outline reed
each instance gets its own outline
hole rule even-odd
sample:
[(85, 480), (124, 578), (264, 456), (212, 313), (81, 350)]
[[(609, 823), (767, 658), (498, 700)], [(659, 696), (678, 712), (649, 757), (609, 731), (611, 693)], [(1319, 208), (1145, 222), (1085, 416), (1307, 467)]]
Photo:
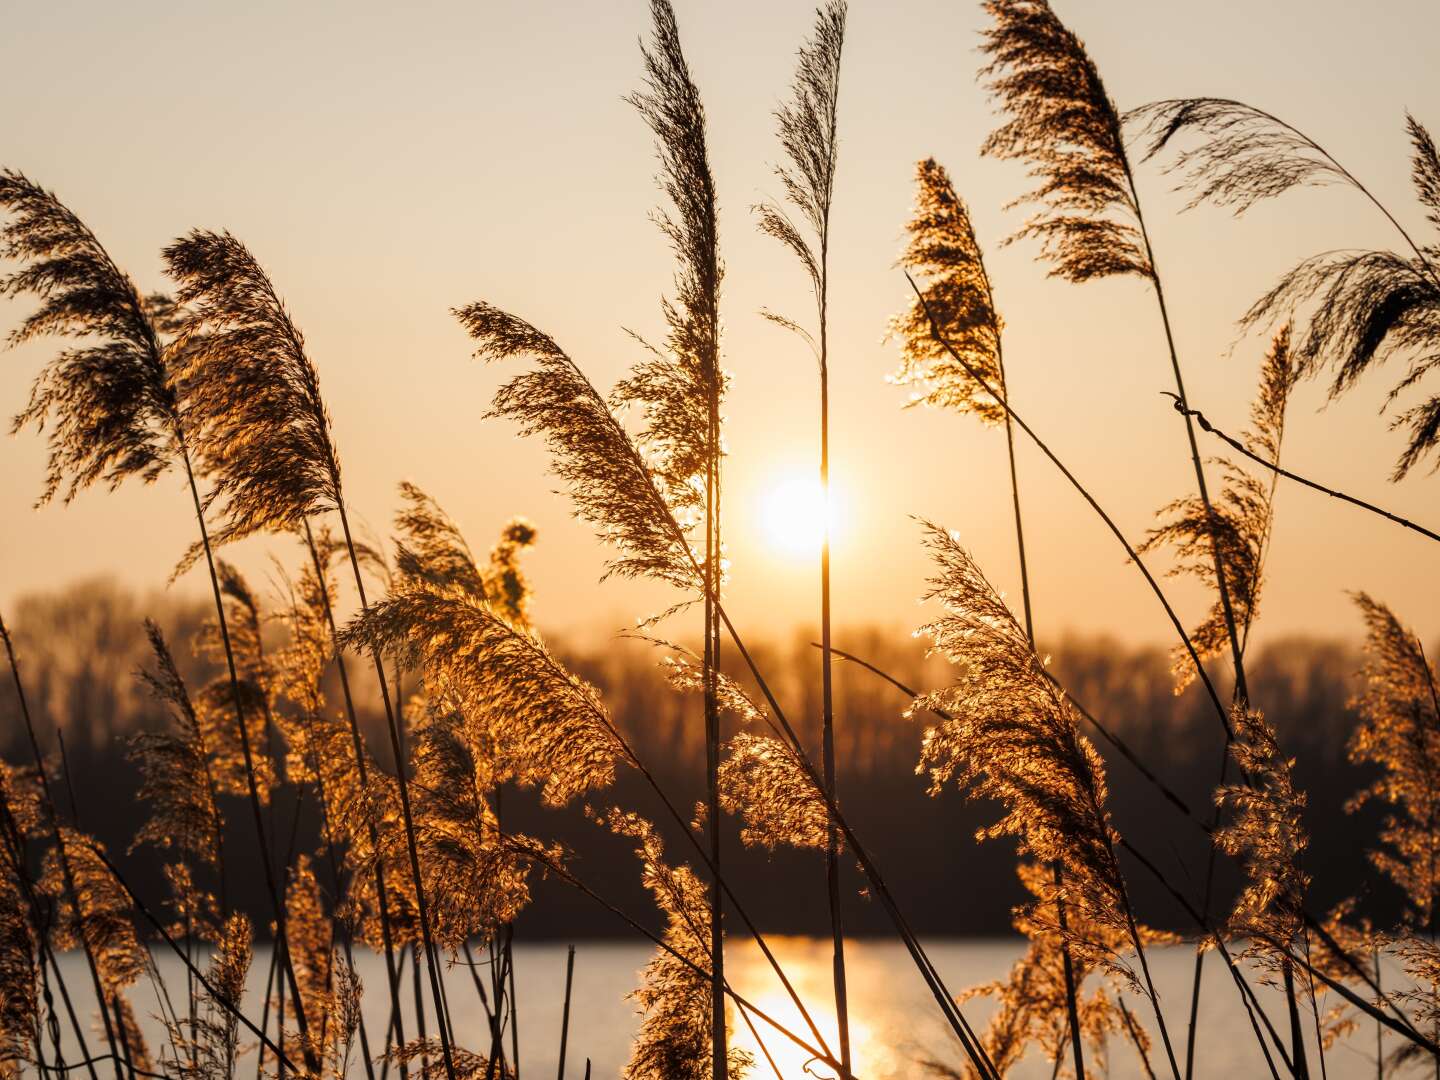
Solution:
[[(767, 312), (774, 321), (795, 330), (812, 346), (819, 369), (819, 476), (824, 508), (820, 557), (821, 692), (822, 770), (830, 800), (836, 800), (836, 777), (831, 639), (830, 457), (829, 394), (829, 329), (828, 322), (830, 221), (838, 156), (838, 97), (847, 8), (843, 0), (830, 0), (818, 9), (813, 35), (800, 49), (790, 99), (775, 112), (779, 140), (789, 162), (774, 171), (785, 189), (787, 202), (798, 212), (806, 228), (803, 232), (776, 202), (754, 207), (760, 229), (790, 249), (808, 275), (815, 299), (817, 334), (811, 335), (793, 320)], [(840, 1058), (845, 1071), (851, 1067), (848, 1000), (841, 901), (838, 831), (831, 822), (825, 847), (827, 892), (833, 947), (832, 972)]]
[[(926, 276), (927, 284), (905, 313), (892, 322), (892, 331), (903, 339), (902, 368), (892, 379), (899, 384), (920, 384), (910, 402), (974, 413), (986, 423), (1004, 422), (1026, 637), (1034, 648), (1035, 640), (1029, 570), (1026, 554), (1011, 412), (999, 402), (990, 399), (982, 383), (994, 386), (1008, 403), (1002, 343), (1002, 323), (995, 306), (993, 290), (970, 214), (942, 166), (929, 158), (917, 166), (917, 206), (908, 226), (910, 241), (901, 263), (907, 271)], [(1058, 863), (1052, 868), (1056, 889), (1056, 914), (1061, 927), (1059, 955), (1064, 976), (1065, 1002), (1077, 1080), (1084, 1080), (1085, 1071), (1077, 983), (1065, 928), (1062, 870)], [(950, 350), (961, 349), (967, 361), (962, 365), (950, 361)], [(932, 316), (937, 321), (939, 336), (931, 327)]]
[[(312, 516), (332, 510), (339, 518), (354, 582), (362, 607), (366, 602), (364, 583), (343, 497), (339, 459), (331, 440), (329, 416), (320, 392), (318, 374), (305, 349), (304, 339), (268, 276), (244, 245), (228, 234), (196, 230), (165, 250), (168, 272), (179, 284), (179, 300), (191, 309), (184, 334), (184, 368), (177, 378), (202, 467), (211, 480), (223, 525), (216, 536), (217, 543), (233, 542), (254, 533), (299, 528)], [(387, 721), (413, 886), (447, 1076), (454, 1080), (438, 958), (432, 938), (397, 719), (379, 654), (373, 658)], [(299, 989), (292, 978), (291, 992), (299, 1004)], [(300, 1021), (302, 1039), (308, 1037), (304, 1020)]]
[(613, 392), (617, 406), (638, 408), (644, 419), (638, 442), (652, 455), (653, 471), (673, 512), (700, 515), (704, 525), (703, 593), (706, 688), (704, 697), (707, 811), (712, 873), (710, 935), (712, 1079), (726, 1080), (728, 1059), (724, 988), (724, 935), (718, 774), (721, 738), (713, 678), (720, 665), (720, 631), (715, 609), (722, 582), (721, 405), (727, 379), (720, 366), (720, 297), (723, 269), (719, 253), (717, 197), (710, 164), (703, 105), (685, 59), (673, 7), (668, 0), (651, 0), (652, 37), (642, 49), (645, 88), (628, 98), (652, 131), (661, 168), (659, 182), (673, 209), (658, 211), (655, 219), (676, 255), (675, 298), (661, 305), (668, 330), (664, 350), (653, 350)]
[[(175, 306), (165, 297), (144, 298), (85, 224), (54, 196), (20, 174), (9, 170), (0, 175), (0, 202), (13, 216), (0, 232), (4, 255), (22, 266), (0, 284), (0, 292), (9, 295), (32, 294), (42, 303), (12, 334), (12, 344), (48, 335), (89, 339), (92, 343), (62, 350), (38, 375), (25, 410), (15, 418), (13, 428), (50, 426), (48, 472), (40, 503), (48, 502), (63, 488), (65, 502), (101, 479), (112, 489), (131, 477), (150, 483), (175, 464), (184, 471), (201, 539), (193, 549), (205, 555), (227, 663), (234, 718), (243, 757), (252, 815), (272, 903), (283, 936), (283, 907), (274, 880), (239, 677), (188, 440), (190, 420), (175, 387), (175, 350), (162, 343), (157, 321), (172, 318)], [(119, 1061), (113, 1026), (107, 1015), (105, 1026), (112, 1055)], [(110, 997), (96, 987), (103, 1016)], [(294, 989), (294, 976), (287, 963), (286, 976)]]
[[(1088, 52), (1045, 0), (989, 0), (983, 77), (1005, 115), (983, 152), (1027, 163), (1038, 186), (1020, 200), (1036, 210), (1019, 232), (1066, 281), (1137, 276), (1155, 294), (1196, 487), (1164, 506), (1138, 545), (1014, 409), (1006, 379), (1002, 319), (969, 211), (939, 164), (923, 161), (904, 265), (916, 298), (893, 323), (913, 400), (1004, 425), (1023, 610), (1012, 612), (953, 533), (925, 525), (940, 615), (922, 631), (955, 668), (953, 684), (921, 692), (857, 659), (910, 697), (909, 715), (930, 714), (919, 764), (932, 793), (953, 787), (999, 812), (976, 838), (1014, 842), (1026, 901), (1013, 916), (1029, 947), (1004, 980), (952, 994), (838, 795), (834, 669), (832, 614), (828, 520), (820, 560), (819, 753), (807, 748), (726, 606), (724, 442), (719, 202), (705, 115), (670, 0), (650, 0), (641, 89), (628, 98), (654, 135), (664, 205), (655, 216), (676, 261), (662, 332), (607, 396), (548, 334), (483, 301), (456, 312), (483, 360), (525, 360), (496, 393), (490, 414), (542, 438), (575, 512), (612, 550), (606, 573), (671, 585), (674, 601), (640, 629), (694, 608), (703, 625), (697, 651), (651, 636), (672, 690), (700, 699), (705, 798), (692, 815), (664, 787), (604, 698), (540, 635), (524, 556), (538, 533), (517, 517), (478, 555), (439, 503), (414, 483), (401, 484), (393, 559), (355, 536), (318, 371), (277, 288), (251, 252), (230, 234), (195, 230), (164, 250), (177, 296), (143, 295), (74, 212), (18, 172), (0, 172), (0, 256), (13, 263), (0, 292), (37, 301), (12, 340), (67, 339), (44, 365), (14, 426), (45, 431), (49, 454), (41, 501), (183, 473), (199, 531), (176, 574), (205, 557), (215, 612), (191, 642), (202, 664), (225, 665), (217, 680), (189, 679), (159, 624), (147, 620), (148, 659), (139, 675), (164, 719), (128, 742), (148, 817), (129, 845), (166, 864), (164, 908), (145, 904), (105, 847), (86, 833), (59, 725), (60, 774), (46, 758), (9, 629), (0, 623), (32, 767), (0, 767), (0, 1078), (114, 1070), (116, 1080), (234, 1080), (254, 1047), (256, 1075), (341, 1080), (362, 1063), (367, 1076), (507, 1080), (521, 1072), (514, 921), (548, 881), (576, 890), (656, 946), (633, 996), (642, 1018), (624, 1076), (721, 1080), (778, 1063), (766, 1040), (783, 1041), (844, 1080), (856, 1075), (841, 886), (843, 859), (852, 856), (965, 1055), (965, 1075), (1001, 1080), (1034, 1048), (1078, 1076), (1105, 1071), (1107, 1040), (1128, 1039), (1145, 1074), (1183, 1075), (1148, 950), (1172, 937), (1148, 925), (1127, 873), (1139, 864), (1192, 921), (1197, 940), (1184, 1075), (1194, 1067), (1202, 955), (1213, 946), (1235, 986), (1269, 1075), (1307, 1077), (1348, 1024), (1374, 1022), (1378, 1074), (1440, 1059), (1440, 679), (1419, 638), (1383, 603), (1356, 593), (1369, 644), (1347, 756), (1374, 776), (1350, 803), (1383, 814), (1371, 862), (1405, 902), (1398, 925), (1376, 931), (1348, 899), (1323, 917), (1312, 912), (1307, 798), (1280, 734), (1252, 701), (1245, 666), (1270, 554), (1278, 480), (1289, 477), (1436, 540), (1433, 531), (1281, 467), (1288, 403), (1300, 379), (1326, 373), (1335, 399), (1384, 362), (1404, 366), (1386, 401), (1407, 438), (1392, 478), (1406, 477), (1440, 448), (1440, 398), (1412, 399), (1440, 362), (1440, 256), (1314, 139), (1270, 114), (1227, 98), (1162, 101), (1123, 116)], [(1117, 538), (1175, 630), (1174, 687), (1202, 694), (1225, 733), (1225, 750), (1208, 822), (1123, 737), (1069, 694), (1038, 654), (1014, 431), (1032, 440)], [(1317, 255), (1291, 270), (1241, 318), (1243, 329), (1273, 329), (1247, 431), (1226, 435), (1190, 404), (1126, 134), (1128, 124), (1149, 160), (1198, 135), (1172, 162), (1194, 199), (1242, 211), (1298, 187), (1334, 183), (1365, 196), (1402, 235), (1400, 249)], [(823, 0), (777, 120), (783, 200), (755, 207), (760, 228), (795, 256), (814, 290), (814, 321), (764, 312), (813, 346), (819, 374), (819, 481), (828, 494), (831, 453), (830, 229), (838, 156), (838, 97), (846, 2)], [(723, 814), (747, 845), (824, 852), (838, 1039), (832, 1048), (724, 871)], [(1210, 846), (1202, 897), (1193, 897), (1111, 819), (1110, 779), (1089, 730), (1113, 745)], [(523, 786), (551, 811), (571, 806), (633, 851), (653, 912), (627, 913), (579, 875), (585, 864), (553, 839), (516, 832), (503, 796)], [(277, 939), (256, 1023), (245, 1011), (255, 926), (232, 905), (239, 868), (224, 833), (234, 800), (248, 804)], [(733, 986), (724, 955), (727, 918), (752, 936), (805, 1024), (793, 1030)], [(302, 543), (275, 615), (217, 549), (252, 536)], [(392, 760), (379, 768), (363, 735), (345, 652), (373, 660)], [(1408, 117), (1413, 188), (1428, 227), (1440, 228), (1440, 156), (1426, 128)], [(369, 1043), (354, 940), (384, 949), (389, 1012), (384, 1039)], [(1145, 560), (1162, 551), (1213, 594), (1197, 624), (1182, 620)], [(676, 863), (649, 817), (618, 801), (617, 775), (633, 768), (695, 859)], [(471, 1031), (456, 1025), (441, 966), (464, 955), (485, 1020)], [(83, 952), (101, 1025), (87, 1033), (57, 956), (68, 947)], [(172, 1001), (137, 918), (184, 964), (186, 996)], [(1248, 960), (1284, 999), (1286, 1023), (1273, 1022), (1240, 965)], [(163, 1042), (152, 1052), (131, 999), (150, 981)], [(1220, 855), (1239, 867), (1242, 888), (1219, 917), (1214, 876)], [(1228, 654), (1235, 687), (1226, 704), (1205, 664)], [(979, 994), (1000, 1003), (983, 1035), (964, 1016)], [(572, 1017), (572, 948), (559, 1039), (562, 1080)], [(1222, 439), (1236, 457), (1204, 460), (1195, 428)], [(348, 624), (336, 611), (347, 566), (359, 610)], [(731, 1009), (759, 1048), (755, 1059), (733, 1044)], [(1165, 1061), (1130, 1010), (1145, 998)], [(303, 851), (304, 815), (319, 818), (319, 845)], [(333, 663), (344, 708), (325, 689)], [(1341, 1003), (1322, 1017), (1321, 992)]]

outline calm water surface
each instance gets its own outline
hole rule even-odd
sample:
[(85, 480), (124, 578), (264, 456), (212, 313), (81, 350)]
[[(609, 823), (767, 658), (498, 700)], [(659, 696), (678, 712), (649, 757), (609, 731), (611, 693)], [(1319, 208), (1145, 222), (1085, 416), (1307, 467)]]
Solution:
[[(860, 941), (847, 943), (855, 1073), (864, 1080), (928, 1076), (921, 1062), (933, 1058), (960, 1067), (962, 1053), (901, 944)], [(652, 951), (647, 945), (624, 942), (580, 942), (577, 947), (566, 1075), (580, 1080), (588, 1057), (594, 1078), (618, 1076), (640, 1019), (628, 997)], [(556, 1076), (566, 957), (564, 944), (516, 944), (516, 968), (521, 1074), (537, 1080)], [(1269, 1076), (1223, 964), (1208, 958), (1196, 1059), (1196, 1077), (1236, 1078)], [(1002, 978), (1024, 948), (1018, 939), (932, 941), (926, 947), (951, 991)], [(828, 1040), (834, 1037), (833, 1011), (825, 1006), (830, 994), (829, 940), (774, 937), (771, 946)], [(737, 943), (726, 956), (735, 990), (799, 1034), (805, 1026), (757, 948)], [(1151, 963), (1181, 1060), (1194, 955), (1189, 948), (1155, 949)], [(483, 1052), (487, 1039), (483, 1016), (467, 973), (457, 967), (446, 978), (457, 1041)], [(1374, 1077), (1375, 1026), (1367, 1022), (1347, 1041), (1326, 1053), (1329, 1080)], [(757, 1020), (755, 1025), (785, 1079), (829, 1075), (783, 1037)], [(383, 1030), (384, 961), (363, 951), (355, 958), (372, 1004), (364, 1013), (370, 1034)], [(1109, 1076), (1142, 1078), (1146, 1075), (1128, 1042), (1111, 1041)], [(245, 1012), (256, 1017), (270, 957), (269, 949), (257, 948)], [(160, 1039), (153, 992), (142, 982), (131, 997), (155, 1044)], [(756, 1080), (774, 1075), (756, 1049), (755, 1035), (735, 1016), (735, 1040), (757, 1055)], [(174, 956), (156, 956), (161, 971), (174, 992), (184, 996), (185, 970)], [(1010, 1075), (1017, 1078), (1050, 1078), (1051, 1065), (1033, 1056)], [(74, 970), (67, 982), (76, 994), (88, 981), (82, 958), (71, 954), (61, 961)], [(991, 1012), (987, 1001), (967, 1002), (964, 1015), (979, 1030)], [(1280, 998), (1262, 988), (1258, 993), (1278, 1028), (1285, 1028)], [(1158, 1038), (1151, 1055), (1157, 1074), (1168, 1073)], [(254, 1052), (241, 1062), (240, 1076), (254, 1076)], [(1147, 1003), (1129, 1001), (1138, 1019), (1149, 1019)], [(1312, 1044), (1311, 1072), (1319, 1074)], [(350, 1075), (364, 1075), (357, 1062)]]

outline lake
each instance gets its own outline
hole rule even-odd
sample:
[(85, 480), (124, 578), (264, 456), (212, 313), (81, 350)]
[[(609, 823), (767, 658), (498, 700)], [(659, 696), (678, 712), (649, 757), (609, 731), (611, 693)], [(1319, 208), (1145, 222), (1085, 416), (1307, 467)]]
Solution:
[[(921, 1061), (934, 1058), (959, 1068), (963, 1055), (904, 949), (896, 942), (859, 940), (847, 943), (854, 1072), (864, 1080), (927, 1076)], [(618, 1076), (639, 1020), (628, 996), (652, 951), (646, 944), (586, 940), (577, 944), (566, 1075), (580, 1080), (588, 1057), (594, 1078)], [(521, 1075), (533, 1078), (556, 1076), (567, 949), (563, 943), (516, 943), (516, 969)], [(1268, 1075), (1233, 985), (1217, 956), (1207, 958), (1195, 1076), (1235, 1078)], [(1019, 939), (933, 940), (925, 946), (951, 991), (1004, 977), (1024, 948)], [(770, 938), (773, 950), (829, 1040), (834, 1037), (828, 940), (793, 937)], [(806, 1029), (757, 947), (736, 942), (727, 953), (730, 979), (735, 990), (799, 1034)], [(1181, 1061), (1194, 954), (1189, 948), (1155, 948), (1150, 961)], [(456, 967), (446, 978), (457, 1042), (483, 1052), (487, 1039), (483, 1016), (467, 973)], [(1328, 1080), (1374, 1077), (1375, 1027), (1367, 1021), (1347, 1040), (1328, 1051), (1325, 1063)], [(757, 1021), (760, 1033), (785, 1079), (827, 1074), (816, 1065), (807, 1073), (807, 1055)], [(1128, 1041), (1113, 1039), (1110, 1046), (1110, 1077), (1146, 1076)], [(142, 981), (130, 997), (154, 1041), (159, 1039), (153, 991)], [(247, 1015), (255, 1015), (271, 953), (259, 946), (252, 969)], [(373, 990), (384, 986), (383, 959), (362, 951), (355, 957), (364, 984)], [(157, 956), (157, 964), (173, 991), (184, 995), (185, 969), (173, 955)], [(77, 1000), (88, 981), (82, 958), (73, 954), (61, 959)], [(1049, 1078), (1051, 1065), (1034, 1054), (1009, 1075), (1018, 1078)], [(385, 1023), (383, 994), (372, 993), (364, 1016), (372, 1037)], [(1261, 987), (1257, 991), (1278, 1030), (1287, 1030), (1281, 997)], [(977, 999), (963, 1008), (973, 1027), (981, 1030), (991, 1010), (987, 1002)], [(755, 1052), (755, 1038), (738, 1016), (733, 1018), (736, 1043)], [(1158, 1039), (1150, 1057), (1158, 1075), (1167, 1072)], [(758, 1052), (754, 1080), (775, 1076)], [(1128, 1001), (1138, 1020), (1150, 1019), (1145, 1001)], [(240, 1076), (254, 1076), (254, 1053), (242, 1060)], [(1313, 1039), (1310, 1047), (1312, 1075), (1320, 1076)], [(1386, 1036), (1387, 1053), (1397, 1037)], [(357, 1062), (350, 1075), (364, 1074)]]

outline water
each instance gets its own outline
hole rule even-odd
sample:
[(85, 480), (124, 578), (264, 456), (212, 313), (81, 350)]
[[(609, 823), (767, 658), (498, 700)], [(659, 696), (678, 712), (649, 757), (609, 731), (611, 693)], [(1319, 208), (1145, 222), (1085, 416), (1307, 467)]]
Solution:
[[(902, 945), (883, 941), (847, 942), (854, 1072), (864, 1080), (927, 1076), (921, 1062), (933, 1058), (959, 1068), (963, 1055)], [(627, 996), (652, 952), (644, 943), (586, 941), (577, 945), (566, 1075), (580, 1080), (588, 1057), (596, 1078), (618, 1076), (640, 1020)], [(556, 1076), (566, 960), (565, 944), (522, 944), (515, 946), (521, 1075), (547, 1079)], [(1218, 957), (1207, 958), (1195, 1076), (1230, 1079), (1268, 1074), (1232, 982)], [(827, 1040), (834, 1040), (829, 940), (778, 937), (768, 940)], [(932, 941), (926, 948), (951, 991), (1003, 978), (1024, 947), (1017, 939)], [(798, 1034), (809, 1033), (757, 947), (736, 942), (727, 953), (728, 973), (737, 992)], [(1194, 952), (1178, 947), (1154, 949), (1149, 958), (1183, 1070), (1184, 1039)], [(489, 1040), (483, 1016), (467, 972), (455, 967), (445, 980), (458, 1044), (483, 1052)], [(1362, 1021), (1356, 1032), (1325, 1055), (1329, 1080), (1374, 1077), (1374, 1023)], [(785, 1080), (828, 1075), (802, 1051), (757, 1019), (756, 1026)], [(363, 950), (355, 958), (370, 1001), (364, 1016), (373, 1040), (385, 1022), (383, 958)], [(1146, 1075), (1128, 1041), (1117, 1038), (1109, 1046), (1110, 1077), (1141, 1078)], [(154, 993), (143, 981), (130, 997), (154, 1048), (161, 1040)], [(257, 948), (245, 1005), (246, 1015), (256, 1018), (270, 958), (269, 948)], [(756, 1054), (755, 1080), (774, 1076), (742, 1019), (734, 1016), (735, 1041)], [(184, 995), (185, 968), (174, 955), (157, 956), (157, 964), (173, 994)], [(81, 956), (61, 958), (78, 1005), (89, 980)], [(1009, 1075), (1021, 1080), (1049, 1078), (1052, 1066), (1033, 1055)], [(1261, 987), (1256, 990), (1278, 1030), (1287, 1030), (1280, 995)], [(992, 1009), (983, 999), (965, 1003), (964, 1014), (980, 1030)], [(1168, 1074), (1161, 1042), (1155, 1037), (1150, 1060), (1158, 1075)], [(1130, 999), (1131, 1011), (1154, 1033), (1148, 1002)], [(239, 1076), (254, 1076), (254, 1051), (242, 1059)], [(1320, 1075), (1313, 1038), (1309, 1049), (1312, 1074)], [(1397, 1036), (1389, 1035), (1386, 1050), (1395, 1047)], [(408, 969), (405, 998), (412, 1002)], [(407, 1037), (414, 1031), (407, 1007)], [(364, 1075), (357, 1060), (350, 1075)], [(1331, 1002), (1322, 994), (1322, 1012)]]

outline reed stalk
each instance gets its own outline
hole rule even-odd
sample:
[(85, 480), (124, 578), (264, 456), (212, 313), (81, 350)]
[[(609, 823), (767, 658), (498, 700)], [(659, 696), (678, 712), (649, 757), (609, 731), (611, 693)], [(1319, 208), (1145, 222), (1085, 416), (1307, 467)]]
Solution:
[(571, 998), (575, 953), (575, 949), (573, 945), (568, 947), (562, 1015), (557, 1074), (557, 1080), (565, 1080), (565, 1065), (569, 1028)]
[[(308, 517), (302, 520), (303, 532), (332, 644), (361, 792), (370, 791), (367, 758), (349, 680), (348, 671), (330, 597), (328, 571), (322, 561)], [(403, 1045), (405, 1041), (403, 1021), (399, 1004), (399, 971), (397, 966), (382, 861), (377, 859), (375, 869), (375, 883), (388, 985), (392, 1007), (389, 1027), (393, 1030), (395, 1045)], [(371, 815), (366, 814), (368, 837), (372, 849), (379, 850), (378, 830)], [(399, 1067), (402, 1078), (408, 1076), (408, 1063), (402, 1060)], [(388, 1069), (389, 1057), (387, 1053), (384, 1066)]]
[[(819, 392), (819, 478), (822, 497), (822, 529), (820, 554), (822, 775), (831, 800), (837, 799), (834, 736), (834, 705), (831, 643), (830, 399), (829, 332), (828, 320), (830, 223), (838, 152), (838, 91), (847, 10), (844, 0), (831, 0), (817, 10), (814, 35), (800, 48), (791, 99), (775, 112), (779, 138), (789, 162), (775, 170), (787, 193), (787, 200), (799, 211), (813, 236), (807, 237), (776, 203), (756, 207), (760, 229), (790, 248), (810, 277), (815, 303), (817, 333), (813, 337), (788, 319), (770, 314), (771, 319), (798, 332), (812, 346), (818, 366)], [(840, 886), (840, 857), (837, 828), (829, 822), (825, 847), (827, 895), (832, 937), (832, 973), (840, 1059), (847, 1070), (851, 1064), (848, 999)]]

